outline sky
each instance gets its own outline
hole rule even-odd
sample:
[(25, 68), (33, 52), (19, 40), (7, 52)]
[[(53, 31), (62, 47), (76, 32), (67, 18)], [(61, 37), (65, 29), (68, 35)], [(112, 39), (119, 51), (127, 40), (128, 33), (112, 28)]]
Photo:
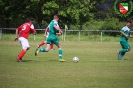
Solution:
[[(114, 5), (114, 3), (116, 0), (105, 0), (105, 2), (101, 4), (96, 4), (96, 7), (102, 9), (102, 10), (106, 10), (112, 6)], [(133, 1), (133, 0), (118, 0), (118, 1), (122, 2), (122, 1), (126, 2)]]

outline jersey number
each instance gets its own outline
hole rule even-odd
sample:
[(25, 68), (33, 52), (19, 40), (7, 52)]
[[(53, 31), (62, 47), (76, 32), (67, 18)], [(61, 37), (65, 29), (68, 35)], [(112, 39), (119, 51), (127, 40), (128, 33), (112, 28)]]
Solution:
[(27, 26), (28, 25), (24, 25), (22, 28), (22, 30), (25, 30)]

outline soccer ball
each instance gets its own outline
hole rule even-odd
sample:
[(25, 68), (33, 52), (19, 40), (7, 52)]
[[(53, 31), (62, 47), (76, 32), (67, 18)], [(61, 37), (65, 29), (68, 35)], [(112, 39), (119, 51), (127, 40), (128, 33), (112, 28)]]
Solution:
[(77, 57), (73, 57), (73, 62), (78, 62), (79, 60), (79, 58)]

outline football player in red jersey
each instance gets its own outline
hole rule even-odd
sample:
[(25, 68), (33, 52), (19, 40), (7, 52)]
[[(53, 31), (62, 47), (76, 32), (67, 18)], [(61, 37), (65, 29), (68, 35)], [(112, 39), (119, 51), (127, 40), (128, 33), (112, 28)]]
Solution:
[(17, 58), (17, 62), (21, 62), (22, 58), (25, 54), (27, 51), (28, 49), (29, 51), (30, 45), (29, 47), (28, 36), (30, 33), (31, 32), (34, 34), (36, 34), (36, 32), (34, 28), (34, 25), (32, 23), (31, 18), (27, 18), (27, 22), (23, 24), (16, 29), (16, 36), (15, 41), (18, 40), (20, 41), (18, 42), (20, 42), (22, 46), (22, 50), (19, 54)]

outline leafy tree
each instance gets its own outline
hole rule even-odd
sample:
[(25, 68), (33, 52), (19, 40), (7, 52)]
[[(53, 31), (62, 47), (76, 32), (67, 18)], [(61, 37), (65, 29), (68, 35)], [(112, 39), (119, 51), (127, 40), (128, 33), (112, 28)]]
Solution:
[(91, 12), (94, 7), (94, 5), (93, 7), (94, 3), (91, 3), (90, 0), (54, 0), (44, 3), (43, 8), (43, 14), (45, 15), (49, 15), (57, 13), (61, 16), (61, 22), (63, 22), (65, 24), (81, 24), (81, 25), (86, 22), (93, 18), (93, 13), (91, 13)]
[[(91, 12), (94, 7), (93, 4), (95, 3), (91, 3), (90, 0), (23, 0), (25, 1), (19, 0), (4, 0), (0, 1), (0, 11), (3, 13), (0, 15), (0, 19), (3, 19), (5, 22), (5, 27), (10, 27), (10, 24), (15, 23), (17, 20), (17, 23), (23, 22), (25, 18), (30, 16), (30, 17), (34, 18), (37, 23), (39, 28), (41, 28), (42, 24), (42, 21), (45, 20), (47, 22), (49, 22), (54, 14), (57, 13), (61, 16), (61, 22), (67, 24), (82, 24), (84, 23), (93, 17), (93, 13), (91, 13)], [(18, 22), (19, 21), (21, 22)]]

